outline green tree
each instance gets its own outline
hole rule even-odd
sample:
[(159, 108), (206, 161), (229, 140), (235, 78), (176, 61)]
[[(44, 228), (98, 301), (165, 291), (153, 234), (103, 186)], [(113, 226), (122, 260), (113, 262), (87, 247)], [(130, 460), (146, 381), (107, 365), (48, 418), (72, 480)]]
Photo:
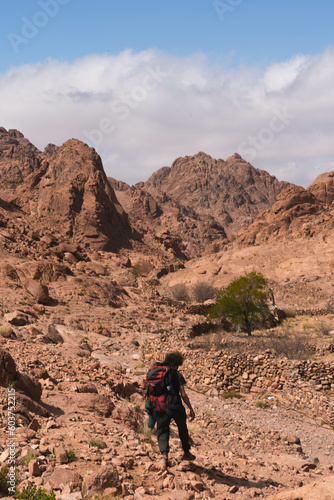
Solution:
[(269, 293), (266, 289), (266, 280), (263, 275), (253, 271), (232, 281), (225, 289), (222, 289), (217, 292), (217, 304), (211, 308), (208, 314), (212, 318), (224, 316), (230, 319), (232, 323), (242, 328), (250, 336), (253, 328), (260, 322), (263, 322), (271, 316), (268, 303), (269, 299)]

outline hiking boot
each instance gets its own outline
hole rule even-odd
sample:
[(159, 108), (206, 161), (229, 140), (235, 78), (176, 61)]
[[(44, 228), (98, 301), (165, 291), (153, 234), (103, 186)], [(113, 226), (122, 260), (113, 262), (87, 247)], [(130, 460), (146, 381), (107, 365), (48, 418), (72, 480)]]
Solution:
[(186, 454), (185, 452), (182, 458), (182, 460), (192, 461), (196, 459), (196, 456), (191, 453), (192, 452), (187, 452)]
[(168, 458), (167, 456), (163, 456), (160, 461), (159, 468), (162, 471), (166, 471), (168, 466)]

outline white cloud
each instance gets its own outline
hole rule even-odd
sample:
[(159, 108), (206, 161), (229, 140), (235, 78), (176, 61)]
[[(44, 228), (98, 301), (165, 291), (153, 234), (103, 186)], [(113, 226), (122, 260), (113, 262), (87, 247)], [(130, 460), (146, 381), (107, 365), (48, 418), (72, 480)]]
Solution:
[(13, 67), (0, 77), (1, 113), (1, 126), (18, 129), (39, 148), (43, 149), (49, 142), (60, 144), (74, 136), (94, 146), (102, 157), (107, 174), (130, 183), (145, 179), (158, 168), (172, 163), (175, 158), (204, 151), (214, 157), (226, 158), (237, 151), (256, 167), (264, 169), (282, 179), (306, 186), (320, 173), (333, 164), (334, 154), (334, 96), (332, 89), (334, 78), (334, 50), (329, 48), (317, 57), (301, 55), (264, 69), (244, 67), (231, 69), (210, 62), (203, 53), (188, 57), (177, 57), (151, 50), (135, 53), (126, 50), (118, 55), (89, 55), (71, 63), (49, 60), (42, 64)]

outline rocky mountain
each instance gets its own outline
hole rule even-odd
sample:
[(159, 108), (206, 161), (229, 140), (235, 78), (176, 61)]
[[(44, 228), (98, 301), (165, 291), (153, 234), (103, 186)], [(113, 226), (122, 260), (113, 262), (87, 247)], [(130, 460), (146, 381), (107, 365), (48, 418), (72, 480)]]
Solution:
[(199, 256), (208, 244), (237, 232), (243, 224), (252, 222), (259, 212), (273, 203), (277, 195), (290, 185), (285, 182), (280, 182), (273, 176), (264, 171), (254, 168), (237, 154), (225, 160), (216, 160), (201, 152), (191, 157), (178, 158), (170, 167), (163, 167), (156, 172), (146, 181), (131, 187), (110, 179), (119, 199), (129, 215), (132, 222), (141, 231), (150, 228), (156, 231), (167, 227), (173, 234), (179, 235), (185, 244), (186, 252), (189, 256)]
[(288, 183), (279, 181), (273, 176), (262, 170), (257, 169), (244, 160), (236, 153), (225, 161), (221, 159), (215, 160), (205, 153), (201, 152), (196, 155), (176, 159), (170, 168), (165, 167), (157, 171), (144, 183), (139, 186), (154, 196), (164, 193), (175, 202), (187, 207), (191, 207), (200, 214), (214, 217), (218, 224), (224, 227), (227, 234), (236, 233), (243, 224), (251, 222), (261, 210), (270, 206), (280, 192), (288, 187)]
[(334, 172), (322, 174), (306, 189), (295, 186), (287, 189), (277, 196), (276, 200), (271, 207), (261, 213), (252, 224), (243, 228), (236, 237), (237, 241), (243, 244), (252, 245), (277, 240), (303, 238), (310, 238), (316, 235), (322, 235), (326, 239), (333, 233), (334, 225)]
[[(334, 482), (332, 457), (334, 450), (334, 375), (333, 284), (334, 262), (333, 172), (319, 176), (307, 190), (281, 183), (235, 156), (225, 162), (201, 155), (176, 161), (173, 168), (164, 168), (145, 183), (130, 187), (120, 181), (107, 181), (99, 155), (91, 148), (73, 138), (61, 146), (49, 145), (41, 153), (17, 131), (0, 129), (0, 498), (13, 498), (14, 487), (29, 489), (25, 496), (50, 498), (49, 491), (59, 500), (84, 500), (88, 498), (175, 500), (251, 498), (321, 500), (332, 497)], [(254, 332), (250, 338), (242, 332), (226, 330), (228, 322), (207, 321), (205, 314), (212, 301), (203, 305), (189, 292), (187, 302), (173, 292), (174, 283), (191, 292), (193, 284), (223, 287), (238, 275), (254, 270), (266, 275), (278, 308), (292, 315), (280, 325)], [(182, 461), (182, 451), (175, 427), (171, 426), (168, 470), (161, 470), (156, 435), (147, 428), (145, 373), (154, 361), (162, 361), (167, 352), (178, 350), (186, 357), (182, 369), (196, 417), (189, 425), (194, 462)], [(248, 220), (253, 222), (236, 235), (231, 233)]]
[(147, 244), (158, 234), (168, 231), (172, 237), (181, 240), (181, 246), (188, 258), (192, 256), (197, 256), (201, 254), (207, 244), (219, 239), (227, 237), (223, 226), (220, 225), (212, 215), (199, 213), (194, 207), (184, 205), (172, 199), (164, 193), (152, 195), (139, 186), (130, 186), (110, 178), (108, 179), (115, 191), (117, 197), (128, 214), (132, 225), (141, 234), (145, 236), (145, 240)]
[(23, 210), (35, 232), (54, 232), (54, 239), (70, 241), (80, 245), (85, 248), (112, 250), (128, 245), (131, 231), (127, 215), (119, 203), (106, 177), (101, 160), (95, 150), (77, 140), (71, 139), (59, 148), (49, 144), (44, 153), (39, 151), (17, 131), (1, 129), (1, 142), (0, 165), (0, 191), (5, 199)]

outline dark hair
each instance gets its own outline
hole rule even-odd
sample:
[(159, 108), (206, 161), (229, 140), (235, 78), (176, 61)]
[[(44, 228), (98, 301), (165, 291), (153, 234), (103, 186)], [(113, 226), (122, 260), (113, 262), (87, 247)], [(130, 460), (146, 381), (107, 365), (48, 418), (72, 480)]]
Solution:
[(180, 366), (182, 365), (184, 360), (183, 355), (179, 352), (173, 352), (167, 354), (164, 361), (164, 364), (171, 366)]

